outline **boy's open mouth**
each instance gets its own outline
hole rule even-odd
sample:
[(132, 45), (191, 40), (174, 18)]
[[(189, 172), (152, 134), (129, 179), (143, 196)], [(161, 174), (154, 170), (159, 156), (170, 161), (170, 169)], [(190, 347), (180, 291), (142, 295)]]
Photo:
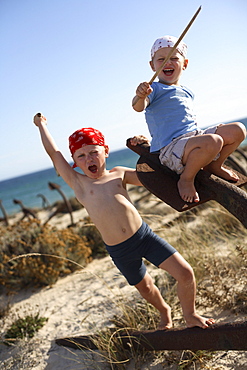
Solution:
[(89, 171), (93, 173), (96, 173), (97, 171), (97, 166), (96, 165), (92, 165), (88, 167)]
[(174, 69), (164, 69), (163, 71), (166, 76), (171, 76), (174, 71)]

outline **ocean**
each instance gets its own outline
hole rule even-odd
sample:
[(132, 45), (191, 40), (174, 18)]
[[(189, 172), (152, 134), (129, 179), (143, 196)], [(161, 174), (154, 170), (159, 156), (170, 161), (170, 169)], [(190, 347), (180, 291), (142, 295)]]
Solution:
[[(48, 182), (53, 182), (61, 186), (61, 189), (67, 198), (75, 197), (73, 191), (64, 181), (61, 177), (57, 176), (55, 169), (52, 167), (45, 170), (40, 171), (13, 178), (6, 180), (0, 182), (0, 199), (8, 215), (12, 215), (21, 210), (19, 205), (13, 203), (13, 199), (21, 200), (24, 206), (28, 208), (42, 208), (42, 198), (38, 195), (40, 194), (44, 195), (47, 200), (50, 204), (62, 199), (60, 194), (56, 191), (49, 189)], [(126, 147), (124, 149), (112, 152), (111, 151), (108, 159), (107, 157), (107, 169), (110, 169), (118, 165), (135, 168), (139, 156)], [(241, 121), (247, 128), (247, 117), (235, 121)], [(247, 145), (247, 139), (241, 144), (242, 145)], [(0, 209), (0, 218), (2, 217)]]
[[(42, 198), (38, 195), (41, 194), (46, 198), (50, 205), (57, 201), (62, 199), (61, 195), (55, 190), (50, 190), (48, 183), (51, 182), (60, 185), (60, 188), (67, 198), (74, 197), (74, 192), (64, 181), (61, 177), (57, 176), (55, 169), (52, 166), (51, 168), (2, 181), (0, 183), (0, 199), (5, 210), (8, 215), (12, 215), (21, 210), (19, 205), (13, 203), (13, 199), (21, 200), (24, 206), (28, 208), (42, 208)], [(125, 148), (121, 150), (111, 152), (106, 160), (107, 168), (108, 170), (118, 165), (135, 168), (139, 156), (128, 148)], [(3, 217), (0, 209), (0, 218)]]

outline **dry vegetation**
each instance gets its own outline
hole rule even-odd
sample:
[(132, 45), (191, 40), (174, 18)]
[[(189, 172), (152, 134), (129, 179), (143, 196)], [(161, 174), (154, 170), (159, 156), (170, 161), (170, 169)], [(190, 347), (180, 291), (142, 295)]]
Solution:
[[(162, 225), (155, 231), (174, 245), (192, 266), (195, 272), (198, 287), (197, 302), (197, 308), (203, 312), (207, 310), (211, 313), (228, 311), (228, 315), (234, 315), (242, 320), (247, 318), (247, 250), (246, 246), (247, 238), (247, 230), (234, 218), (217, 204), (211, 202), (206, 205), (185, 213), (167, 224)], [(163, 364), (163, 369), (222, 369), (208, 362), (218, 355), (208, 351), (166, 351), (149, 354), (132, 348), (127, 351), (122, 349), (120, 335), (123, 331), (155, 329), (159, 321), (159, 316), (152, 306), (140, 300), (133, 307), (132, 302), (119, 304), (121, 316), (117, 316), (112, 320), (115, 329), (99, 333), (99, 337), (95, 339), (97, 347), (101, 349), (105, 359), (111, 363), (112, 369), (125, 369), (132, 359), (136, 365), (135, 369), (141, 369), (141, 364), (149, 361)], [(157, 285), (168, 303), (172, 308), (175, 326), (180, 326), (184, 324), (181, 314), (180, 305), (176, 293), (176, 285), (174, 279), (168, 275), (158, 274), (155, 278)], [(148, 222), (156, 218), (155, 224), (163, 216), (156, 214), (142, 217)]]
[[(247, 291), (246, 287), (247, 269), (247, 252), (246, 248), (247, 230), (232, 216), (214, 202), (210, 202), (195, 209), (182, 214), (172, 212), (155, 198), (144, 192), (138, 195), (142, 198), (148, 198), (145, 203), (149, 208), (152, 201), (156, 204), (152, 209), (152, 214), (148, 214), (144, 206), (142, 216), (160, 236), (165, 237), (171, 244), (175, 246), (194, 268), (198, 286), (197, 303), (198, 309), (226, 310), (242, 318), (247, 316)], [(59, 230), (48, 225), (42, 226), (40, 222), (35, 220), (0, 228), (1, 247), (0, 256), (0, 281), (2, 288), (2, 292), (12, 293), (27, 286), (39, 287), (54, 284), (58, 278), (85, 266), (91, 260), (91, 256), (104, 255), (102, 241), (96, 229), (90, 224), (90, 220), (86, 218), (85, 223), (89, 226)], [(188, 351), (167, 351), (156, 353), (145, 353), (140, 350), (136, 352), (132, 347), (128, 350), (123, 350), (118, 334), (127, 329), (147, 330), (155, 328), (159, 318), (156, 311), (142, 300), (131, 302), (119, 300), (118, 307), (120, 314), (112, 319), (113, 329), (100, 332), (96, 344), (101, 353), (101, 362), (108, 362), (112, 369), (126, 369), (129, 364), (134, 361), (136, 369), (140, 368), (141, 364), (153, 360), (163, 364), (164, 368), (174, 365), (176, 369), (208, 368), (207, 363), (212, 358), (213, 353), (202, 351), (195, 353)], [(183, 324), (180, 308), (176, 293), (176, 283), (170, 276), (157, 274), (155, 280), (166, 300), (172, 307), (176, 326)], [(1, 307), (1, 317), (8, 315), (8, 307)], [(6, 364), (5, 369), (19, 368)], [(50, 318), (42, 318), (45, 326), (45, 320)], [(141, 201), (135, 204), (140, 207)], [(25, 319), (18, 317), (19, 322)]]
[[(212, 315), (226, 311), (237, 319), (244, 320), (247, 316), (247, 251), (246, 247), (247, 231), (235, 218), (216, 203), (212, 201), (181, 214), (174, 211), (145, 190), (133, 188), (130, 193), (136, 206), (144, 219), (154, 231), (173, 245), (193, 267), (197, 282), (197, 308)], [(35, 219), (0, 228), (0, 295), (14, 294), (20, 290), (29, 287), (37, 288), (54, 285), (59, 278), (83, 268), (94, 258), (103, 258), (106, 254), (101, 237), (88, 217), (74, 227), (60, 229), (46, 225)], [(111, 328), (97, 333), (95, 344), (100, 349), (97, 361), (87, 367), (86, 363), (81, 363), (82, 369), (150, 369), (149, 365), (142, 367), (143, 364), (160, 364), (159, 369), (221, 369), (217, 364), (218, 353), (202, 351), (194, 353), (190, 351), (168, 351), (148, 353), (134, 350), (130, 345), (129, 350), (124, 350), (118, 333), (132, 329), (143, 330), (154, 329), (159, 319), (157, 312), (141, 299), (136, 297), (131, 299), (115, 297), (113, 301), (119, 313), (111, 319)], [(30, 339), (41, 326), (46, 324), (50, 317), (41, 317), (37, 311), (21, 317), (16, 313), (12, 319), (12, 325), (1, 333), (2, 343), (7, 341), (17, 348), (16, 354), (2, 364), (1, 368), (6, 370), (25, 369), (34, 369), (37, 364), (34, 358), (28, 358), (35, 345)], [(157, 285), (172, 308), (175, 326), (184, 325), (176, 292), (176, 284), (173, 278), (157, 271), (153, 276)], [(0, 318), (4, 321), (10, 314), (11, 304), (0, 305)], [(86, 350), (80, 347), (81, 352)]]
[[(86, 265), (90, 260), (91, 250), (88, 246), (86, 237), (77, 235), (72, 229), (57, 230), (57, 229), (48, 225), (43, 226), (36, 218), (27, 222), (23, 221), (17, 224), (4, 228), (0, 228), (0, 239), (1, 243), (0, 260), (0, 280), (1, 288), (7, 290), (7, 293), (13, 292), (29, 286), (33, 286), (37, 287), (54, 284), (60, 276), (64, 276)], [(51, 257), (54, 255), (58, 257)]]

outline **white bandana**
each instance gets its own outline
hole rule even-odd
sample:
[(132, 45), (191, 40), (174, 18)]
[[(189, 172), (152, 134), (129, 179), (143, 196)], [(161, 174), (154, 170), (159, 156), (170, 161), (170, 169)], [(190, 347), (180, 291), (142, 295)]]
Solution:
[[(165, 47), (173, 47), (177, 41), (178, 40), (176, 37), (170, 36), (164, 36), (162, 37), (157, 39), (154, 43), (151, 50), (151, 58), (153, 58), (153, 57), (157, 50), (158, 50)], [(186, 58), (187, 49), (187, 45), (183, 42), (181, 41), (176, 48), (181, 55), (185, 58)]]

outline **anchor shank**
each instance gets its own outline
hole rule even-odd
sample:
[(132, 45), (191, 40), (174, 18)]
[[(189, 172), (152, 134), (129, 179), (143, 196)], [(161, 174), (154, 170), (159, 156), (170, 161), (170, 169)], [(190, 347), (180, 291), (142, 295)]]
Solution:
[(205, 185), (213, 189), (215, 194), (215, 198), (213, 198), (233, 215), (242, 223), (245, 228), (247, 228), (247, 216), (246, 212), (247, 208), (247, 193), (243, 190), (233, 184), (232, 184), (213, 175), (209, 177), (204, 176), (203, 180)]
[[(160, 350), (190, 350), (194, 351), (199, 350), (247, 350), (247, 321), (243, 322), (216, 324), (204, 329), (198, 327), (190, 328), (181, 328), (168, 330), (136, 331), (115, 332), (116, 337), (121, 340), (123, 347), (127, 349), (133, 348), (138, 349), (143, 349), (147, 351)], [(95, 335), (89, 336), (81, 336), (56, 339), (56, 344), (73, 348), (96, 349), (98, 348), (97, 343), (99, 336)], [(112, 337), (114, 334), (114, 329), (112, 332)]]
[(145, 332), (132, 332), (130, 336), (123, 339), (123, 344), (127, 349), (129, 346), (131, 336), (131, 343), (136, 349), (141, 347), (148, 351), (155, 350), (247, 350), (247, 322), (244, 323), (220, 324), (204, 329), (198, 327), (166, 331), (162, 330)]

